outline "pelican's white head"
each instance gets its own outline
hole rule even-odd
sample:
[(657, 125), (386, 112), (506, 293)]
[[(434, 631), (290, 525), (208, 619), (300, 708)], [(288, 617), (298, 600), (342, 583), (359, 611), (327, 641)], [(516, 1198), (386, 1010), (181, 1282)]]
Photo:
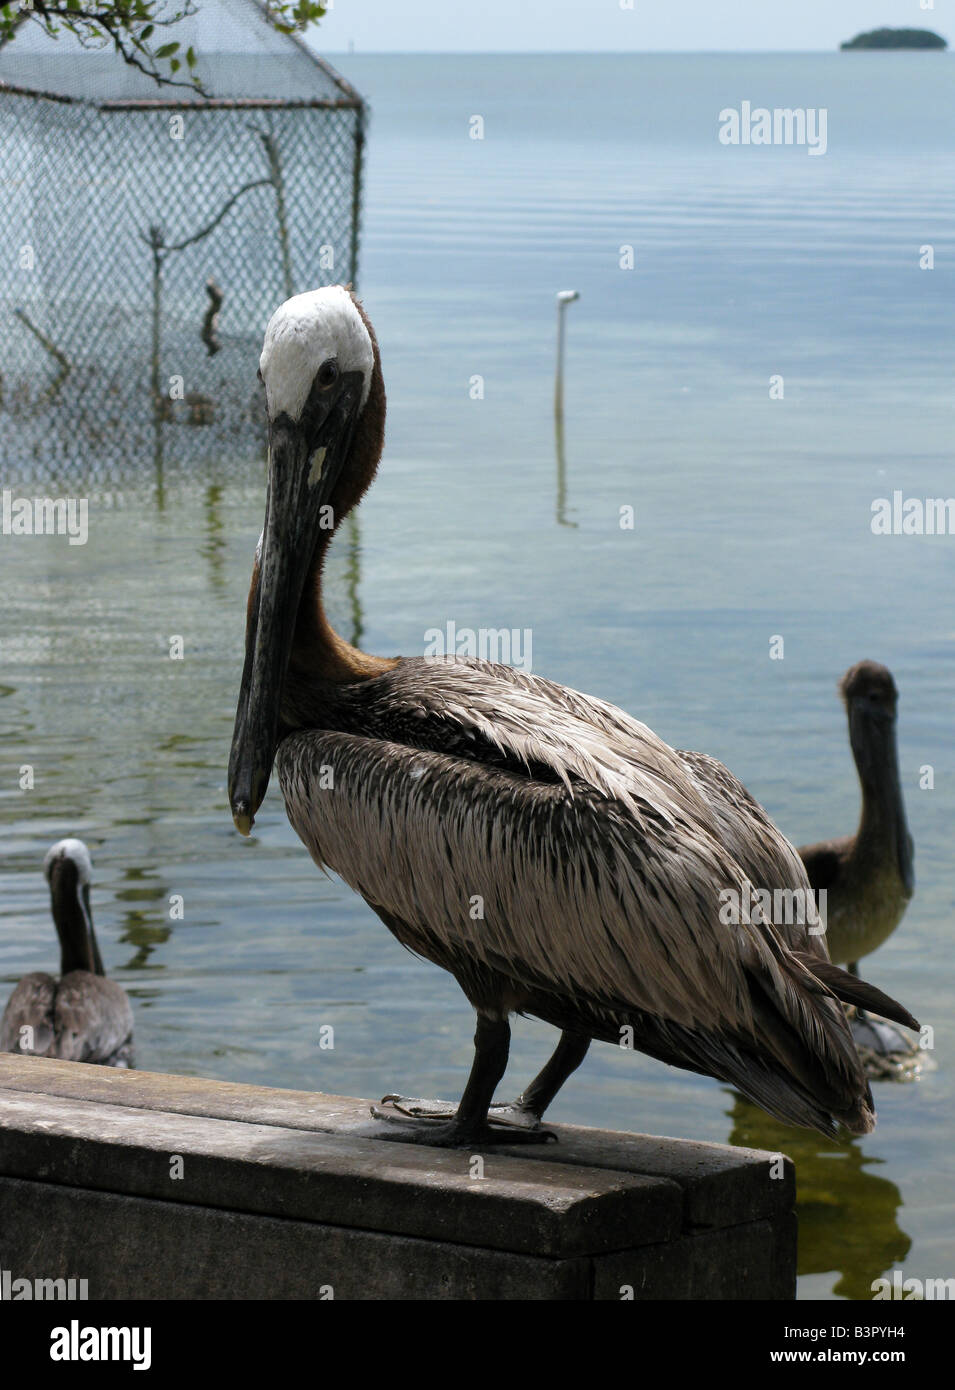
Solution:
[(80, 887), (90, 885), (92, 878), (92, 865), (90, 853), (85, 843), (76, 838), (66, 838), (53, 845), (46, 854), (43, 867), (44, 876), (49, 884), (54, 863), (68, 858), (75, 865)]
[(359, 372), (363, 382), (359, 409), (363, 409), (369, 394), (374, 364), (374, 350), (370, 334), (349, 291), (341, 286), (330, 286), (295, 296), (281, 305), (272, 316), (267, 327), (258, 369), (266, 388), (269, 418), (274, 420), (284, 413), (293, 421), (299, 420), (319, 372), (327, 363), (335, 362), (339, 374)]

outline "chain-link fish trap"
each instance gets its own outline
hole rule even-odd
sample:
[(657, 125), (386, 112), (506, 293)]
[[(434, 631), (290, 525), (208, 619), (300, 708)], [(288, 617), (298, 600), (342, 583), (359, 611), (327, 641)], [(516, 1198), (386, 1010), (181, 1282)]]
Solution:
[(294, 292), (356, 279), (365, 108), (359, 94), (302, 43), (270, 27), (257, 0), (197, 0), (201, 8), (170, 33), (195, 51), (203, 96), (185, 86), (159, 86), (106, 48), (84, 46), (65, 32), (51, 40), (37, 23), (25, 23), (0, 53), (0, 223), (6, 253), (0, 260), (0, 320), (5, 348), (0, 363), (0, 413), (5, 473), (20, 480), (86, 480), (101, 487), (132, 482), (144, 462), (173, 473), (205, 457), (247, 462), (261, 453), (265, 410), (255, 374), (264, 326), (276, 305)]

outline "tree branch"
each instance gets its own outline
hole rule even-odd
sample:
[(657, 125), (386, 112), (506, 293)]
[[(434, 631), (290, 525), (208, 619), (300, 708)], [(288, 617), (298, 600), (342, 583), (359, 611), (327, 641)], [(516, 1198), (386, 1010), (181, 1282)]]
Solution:
[(170, 244), (164, 247), (164, 251), (171, 252), (180, 251), (209, 235), (224, 218), (241, 196), (257, 187), (271, 184), (271, 179), (266, 177), (249, 182), (242, 186), (230, 197), (210, 223), (193, 235), (178, 243)]
[[(179, 57), (180, 45), (174, 40), (156, 45), (151, 41), (156, 30), (171, 30), (184, 19), (197, 13), (196, 0), (115, 0), (111, 6), (100, 0), (29, 0), (29, 8), (0, 0), (0, 47), (13, 40), (22, 24), (28, 20), (38, 23), (55, 39), (64, 27), (85, 47), (108, 41), (126, 64), (138, 70), (161, 86), (187, 87), (205, 94), (199, 75), (194, 71), (198, 61), (191, 47)], [(275, 28), (285, 33), (301, 31), (324, 15), (326, 7), (317, 0), (267, 0), (263, 16)], [(187, 80), (175, 77), (184, 64), (191, 74)], [(168, 64), (168, 73), (160, 69), (162, 64)]]

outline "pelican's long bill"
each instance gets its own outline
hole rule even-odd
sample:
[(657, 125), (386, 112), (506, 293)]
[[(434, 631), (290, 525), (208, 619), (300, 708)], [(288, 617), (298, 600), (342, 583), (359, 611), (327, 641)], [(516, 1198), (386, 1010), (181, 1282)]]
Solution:
[(261, 554), (249, 612), (244, 664), (229, 763), (229, 797), (234, 823), (241, 834), (248, 836), (268, 786), (277, 745), (283, 688), (295, 631), (299, 604), (321, 529), (336, 520), (326, 513), (347, 456), (362, 399), (363, 379), (361, 372), (343, 372), (327, 382), (324, 367), (316, 377), (297, 420), (284, 413), (269, 421), (269, 477)]

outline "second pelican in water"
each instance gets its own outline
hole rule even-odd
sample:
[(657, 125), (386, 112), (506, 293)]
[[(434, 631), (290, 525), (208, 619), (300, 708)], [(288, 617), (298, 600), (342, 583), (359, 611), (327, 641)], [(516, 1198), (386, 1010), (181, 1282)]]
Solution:
[[(379, 658), (354, 649), (330, 628), (321, 603), (322, 568), (332, 533), (375, 477), (384, 439), (385, 397), (377, 342), (365, 312), (345, 289), (334, 287), (291, 298), (270, 319), (260, 362), (269, 416), (269, 478), (264, 530), (249, 596), (245, 658), (230, 762), (229, 801), (237, 828), (247, 835), (268, 786), (275, 757), (289, 819), (318, 864), (333, 869), (364, 898), (404, 946), (453, 973), (477, 1013), (474, 1064), (460, 1104), (446, 1121), (410, 1121), (401, 1136), (444, 1146), (547, 1138), (539, 1118), (594, 1038), (634, 1047), (673, 1065), (722, 1079), (782, 1120), (831, 1132), (841, 1123), (857, 1134), (874, 1127), (872, 1099), (839, 999), (873, 1003), (914, 1027), (906, 1010), (829, 963), (823, 944), (805, 927), (753, 921), (746, 910), (732, 926), (720, 921), (721, 893), (749, 883), (767, 891), (810, 888), (797, 854), (738, 781), (711, 757), (674, 751), (643, 725), (612, 705), (512, 668), (474, 659)], [(533, 1014), (563, 1032), (555, 1054), (521, 1099), (502, 1115), (530, 1128), (494, 1128), (488, 1116), (508, 1059), (511, 1013)]]
[(86, 845), (78, 839), (65, 839), (53, 845), (44, 859), (44, 873), (50, 888), (52, 914), (61, 947), (60, 979), (39, 971), (25, 976), (17, 985), (6, 1006), (0, 1026), (0, 1051), (127, 1068), (133, 1063), (133, 1017), (127, 994), (117, 982), (106, 978), (93, 926), (89, 892), (93, 866)]
[[(896, 733), (898, 692), (890, 670), (878, 663), (865, 659), (847, 670), (838, 687), (847, 708), (850, 742), (861, 786), (862, 807), (858, 833), (803, 847), (799, 850), (815, 893), (826, 891), (826, 941), (830, 958), (858, 976), (858, 960), (879, 948), (897, 927), (914, 892), (914, 848), (907, 824), (899, 774)], [(870, 1017), (862, 1010), (849, 1020), (869, 1076), (909, 1079), (927, 1059), (919, 1047), (892, 1025)]]
[(840, 680), (839, 691), (846, 705), (851, 746), (860, 781), (862, 797), (861, 820), (856, 834), (802, 847), (799, 851), (814, 889), (827, 891), (826, 940), (830, 958), (858, 974), (858, 960), (876, 950), (894, 932), (914, 892), (914, 849), (908, 829), (899, 775), (896, 734), (898, 691), (889, 669), (868, 659), (851, 667)]

